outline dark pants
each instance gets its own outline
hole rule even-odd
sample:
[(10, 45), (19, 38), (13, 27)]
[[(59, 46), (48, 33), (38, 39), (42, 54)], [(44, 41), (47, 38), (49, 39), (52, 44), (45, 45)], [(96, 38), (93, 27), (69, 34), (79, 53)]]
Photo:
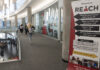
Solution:
[(29, 33), (29, 39), (32, 40), (32, 33)]
[(4, 55), (4, 52), (6, 47), (4, 46), (0, 48), (1, 49), (0, 54), (3, 58)]
[(23, 33), (23, 29), (20, 29), (20, 32)]
[(28, 29), (25, 29), (25, 33), (27, 36), (28, 30)]

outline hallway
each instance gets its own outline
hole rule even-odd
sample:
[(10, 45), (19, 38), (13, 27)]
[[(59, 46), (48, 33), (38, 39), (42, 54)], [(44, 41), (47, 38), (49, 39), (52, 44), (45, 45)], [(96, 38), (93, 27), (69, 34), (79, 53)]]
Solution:
[(34, 34), (32, 40), (32, 41), (33, 42), (29, 41), (28, 37), (24, 35), (20, 35), (21, 44), (22, 60), (18, 62), (5, 63), (1, 64), (0, 65), (0, 70), (9, 70), (7, 69), (12, 70), (66, 70), (66, 68), (67, 64), (63, 62), (62, 63), (61, 56), (61, 45), (58, 41), (54, 40), (42, 35), (38, 34)]

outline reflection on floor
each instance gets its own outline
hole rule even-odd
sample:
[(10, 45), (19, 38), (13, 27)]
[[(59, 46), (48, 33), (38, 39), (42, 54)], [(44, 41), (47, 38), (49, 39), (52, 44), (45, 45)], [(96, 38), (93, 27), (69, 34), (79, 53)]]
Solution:
[(56, 41), (52, 39), (45, 37), (39, 34), (34, 34), (31, 42), (27, 36), (23, 34), (24, 35), (20, 35), (21, 45), (22, 56), (22, 60), (20, 62), (16, 62), (8, 63), (0, 64), (0, 70), (9, 70), (7, 69), (12, 70), (66, 70), (66, 68), (67, 64), (63, 62), (62, 63), (61, 56), (61, 44), (60, 44)]

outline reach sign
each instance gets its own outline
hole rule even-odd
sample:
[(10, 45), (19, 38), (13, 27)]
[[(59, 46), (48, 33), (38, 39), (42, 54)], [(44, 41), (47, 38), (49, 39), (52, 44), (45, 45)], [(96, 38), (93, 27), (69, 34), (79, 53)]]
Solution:
[(100, 70), (100, 0), (81, 0), (79, 1), (73, 1), (72, 4), (72, 12), (71, 25), (70, 44), (69, 55), (69, 59), (68, 70)]

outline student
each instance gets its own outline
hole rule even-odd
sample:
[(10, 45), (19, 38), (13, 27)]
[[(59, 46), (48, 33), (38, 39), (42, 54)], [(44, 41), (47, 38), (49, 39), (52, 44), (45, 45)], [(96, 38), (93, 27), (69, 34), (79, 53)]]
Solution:
[(4, 57), (4, 51), (7, 46), (7, 43), (0, 42), (0, 48), (1, 52), (0, 50), (0, 56), (3, 57)]
[(32, 28), (31, 26), (32, 30), (32, 33), (34, 33), (35, 28), (32, 24)]
[(23, 33), (23, 24), (21, 24), (20, 27), (20, 32)]
[(26, 24), (25, 26), (25, 32), (26, 36), (28, 32), (28, 28)]
[(29, 34), (29, 40), (32, 40), (32, 26), (29, 22), (27, 25)]

